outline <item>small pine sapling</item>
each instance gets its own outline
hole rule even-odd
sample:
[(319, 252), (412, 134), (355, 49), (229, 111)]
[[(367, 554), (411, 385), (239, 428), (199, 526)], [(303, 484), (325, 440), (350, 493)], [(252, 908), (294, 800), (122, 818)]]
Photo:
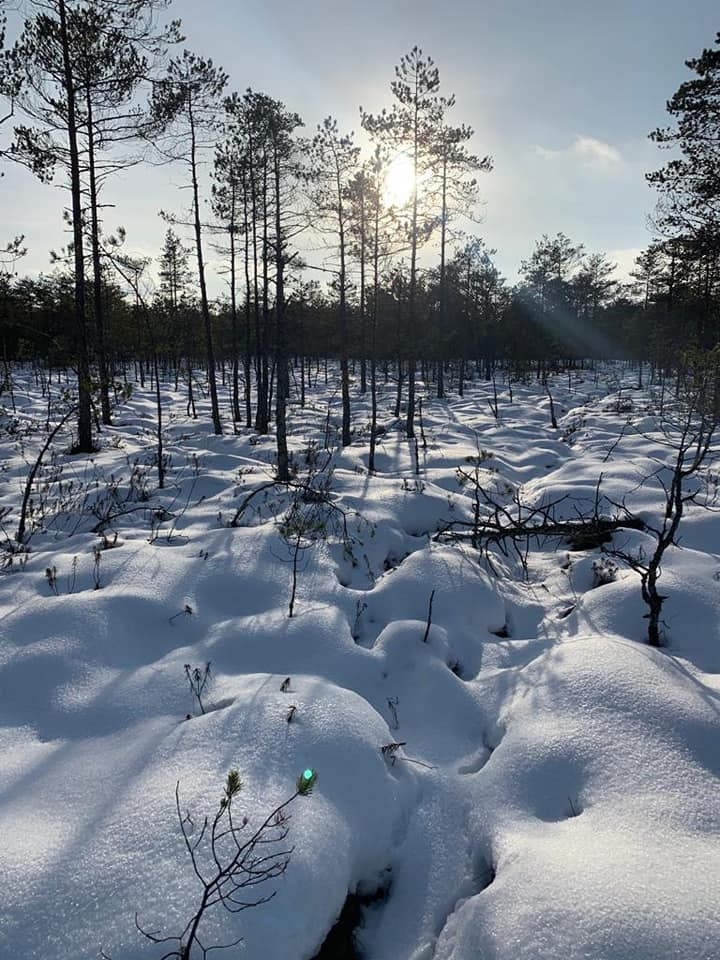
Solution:
[(49, 586), (55, 595), (58, 596), (59, 594), (57, 580), (57, 569), (54, 565), (51, 567), (47, 567), (45, 571), (45, 576)]
[(397, 712), (397, 708), (399, 704), (399, 698), (396, 696), (387, 698), (387, 705), (392, 717), (392, 725), (391, 729), (396, 730), (399, 728), (399, 721)]
[(211, 677), (211, 661), (207, 661), (204, 667), (197, 666), (193, 667), (189, 664), (184, 664), (184, 670), (192, 694), (197, 701), (201, 714), (205, 714), (204, 706), (202, 701), (202, 697)]
[(292, 571), (291, 589), (288, 607), (288, 617), (293, 618), (297, 591), (298, 575), (306, 551), (319, 539), (325, 539), (327, 535), (327, 518), (314, 502), (309, 507), (297, 493), (292, 499), (289, 509), (279, 526), (279, 533), (289, 552)]
[(168, 618), (168, 622), (172, 625), (177, 618), (184, 616), (188, 616), (192, 615), (193, 611), (191, 607), (187, 603), (182, 610)]
[(355, 642), (359, 641), (361, 634), (360, 626), (362, 615), (367, 608), (367, 603), (358, 599), (356, 603), (356, 614), (352, 631), (352, 637)]
[(75, 590), (77, 575), (78, 558), (76, 554), (72, 559), (71, 564), (71, 572), (67, 578), (67, 593), (72, 594)]
[(406, 745), (406, 741), (391, 742), (381, 747), (381, 753), (384, 758), (392, 767), (398, 759), (413, 764), (419, 765), (427, 769), (437, 769), (432, 765), (417, 759), (400, 755), (398, 751)]
[(397, 758), (397, 751), (402, 747), (406, 745), (406, 742), (402, 741), (400, 742), (392, 742), (382, 746), (381, 748), (381, 752), (385, 760), (387, 760), (393, 766)]
[(618, 569), (617, 565), (613, 560), (608, 557), (603, 556), (592, 561), (592, 568), (594, 580), (593, 586), (596, 587), (609, 584), (615, 581), (617, 577)]
[(212, 950), (234, 947), (243, 941), (241, 936), (229, 943), (209, 944), (206, 939), (212, 927), (209, 919), (218, 905), (233, 914), (267, 903), (277, 894), (276, 889), (264, 896), (255, 890), (258, 886), (281, 877), (287, 869), (294, 848), (285, 842), (288, 836), (290, 816), (286, 810), (300, 796), (310, 796), (317, 781), (317, 772), (309, 767), (297, 778), (295, 792), (285, 801), (274, 808), (246, 840), (243, 833), (250, 825), (247, 817), (235, 818), (234, 804), (242, 789), (242, 782), (237, 769), (231, 769), (228, 773), (217, 808), (212, 818), (206, 816), (198, 832), (189, 811), (182, 813), (179, 780), (175, 792), (177, 818), (193, 871), (202, 888), (194, 912), (179, 934), (163, 936), (145, 929), (135, 914), (136, 927), (150, 942), (171, 946), (159, 960), (204, 960)]
[(95, 544), (93, 547), (93, 571), (94, 589), (98, 591), (101, 587), (100, 568), (102, 554), (102, 548), (100, 544)]

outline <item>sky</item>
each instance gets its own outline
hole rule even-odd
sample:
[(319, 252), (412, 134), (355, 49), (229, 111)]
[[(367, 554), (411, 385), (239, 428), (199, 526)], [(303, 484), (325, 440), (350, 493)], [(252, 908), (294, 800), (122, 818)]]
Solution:
[[(187, 46), (225, 68), (230, 77), (229, 90), (256, 89), (280, 99), (302, 116), (309, 135), (328, 114), (337, 117), (341, 130), (359, 130), (359, 106), (374, 113), (392, 104), (390, 85), (398, 59), (417, 44), (439, 67), (442, 93), (457, 97), (451, 121), (473, 127), (472, 150), (493, 156), (494, 171), (481, 175), (481, 223), (475, 229), (496, 252), (495, 263), (512, 282), (540, 236), (561, 231), (591, 252), (606, 252), (626, 274), (638, 252), (652, 240), (648, 220), (656, 199), (643, 176), (668, 158), (647, 137), (652, 129), (667, 122), (666, 101), (690, 74), (683, 62), (712, 44), (720, 27), (716, 0), (603, 0), (445, 0), (365, 0), (361, 3), (333, 0), (202, 0), (173, 0), (171, 14), (182, 19)], [(144, 166), (116, 178), (106, 187), (106, 227), (125, 226), (130, 250), (157, 257), (167, 225), (157, 216), (160, 208), (181, 211), (187, 200), (180, 171)], [(28, 172), (6, 167), (0, 188), (4, 240), (23, 232), (30, 250), (21, 267), (25, 273), (49, 269), (48, 250), (68, 242), (61, 218), (67, 194), (58, 187), (39, 185)], [(215, 281), (210, 288), (219, 294), (223, 282)]]

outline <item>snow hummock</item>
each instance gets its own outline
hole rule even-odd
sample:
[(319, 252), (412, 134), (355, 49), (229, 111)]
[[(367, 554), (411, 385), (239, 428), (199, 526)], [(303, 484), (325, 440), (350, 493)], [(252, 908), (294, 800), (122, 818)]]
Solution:
[[(307, 766), (319, 772), (316, 788), (290, 806), (291, 861), (270, 902), (234, 915), (217, 910), (208, 918), (207, 941), (244, 940), (230, 955), (267, 960), (307, 960), (315, 954), (351, 892), (388, 891), (365, 912), (357, 947), (368, 960), (709, 960), (720, 957), (720, 568), (718, 514), (694, 505), (683, 522), (681, 544), (667, 552), (663, 565), (665, 648), (647, 647), (638, 575), (620, 565), (614, 581), (596, 586), (592, 564), (599, 550), (573, 551), (557, 540), (530, 545), (526, 576), (512, 551), (486, 562), (471, 544), (437, 536), (453, 518), (472, 519), (472, 494), (456, 472), (478, 470), (485, 486), (508, 503), (518, 490), (529, 505), (559, 498), (569, 518), (595, 502), (599, 477), (604, 505), (624, 500), (646, 520), (660, 515), (662, 487), (644, 480), (666, 454), (651, 393), (625, 389), (620, 403), (615, 369), (607, 380), (558, 377), (552, 388), (560, 426), (552, 430), (544, 388), (531, 382), (500, 393), (500, 417), (494, 420), (483, 381), (442, 402), (425, 390), (420, 463), (391, 413), (391, 389), (379, 399), (387, 432), (379, 441), (377, 474), (367, 476), (367, 438), (360, 430), (349, 449), (332, 451), (331, 499), (348, 519), (347, 539), (332, 520), (301, 553), (295, 616), (288, 618), (292, 551), (278, 530), (293, 493), (270, 487), (231, 525), (241, 501), (272, 478), (272, 441), (246, 431), (215, 438), (207, 418), (185, 419), (183, 397), (166, 386), (168, 487), (159, 492), (152, 460), (151, 393), (136, 388), (91, 462), (56, 451), (40, 473), (30, 552), (7, 565), (0, 581), (0, 956), (15, 960), (160, 957), (165, 950), (143, 938), (134, 923), (169, 936), (182, 930), (201, 892), (179, 830), (174, 791), (197, 824), (216, 811), (227, 770), (238, 768), (245, 786), (237, 801), (252, 826), (295, 791), (296, 778)], [(3, 524), (12, 531), (47, 407), (27, 372), (18, 371), (16, 425), (1, 437), (0, 505), (13, 510)], [(302, 409), (290, 407), (291, 443), (302, 478), (311, 440), (322, 445), (334, 383)], [(183, 666), (211, 662), (203, 715), (189, 690)], [(626, 551), (651, 543), (646, 533), (626, 530), (615, 538)], [(366, 423), (369, 401), (354, 395), (356, 424)], [(102, 551), (94, 527), (111, 511)]]

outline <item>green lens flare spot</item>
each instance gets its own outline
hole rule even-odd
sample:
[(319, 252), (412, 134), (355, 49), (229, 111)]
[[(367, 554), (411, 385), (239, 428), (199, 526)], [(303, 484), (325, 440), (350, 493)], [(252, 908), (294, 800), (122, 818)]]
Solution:
[(299, 775), (297, 782), (297, 790), (299, 794), (306, 796), (310, 794), (317, 780), (317, 771), (311, 768), (307, 768)]

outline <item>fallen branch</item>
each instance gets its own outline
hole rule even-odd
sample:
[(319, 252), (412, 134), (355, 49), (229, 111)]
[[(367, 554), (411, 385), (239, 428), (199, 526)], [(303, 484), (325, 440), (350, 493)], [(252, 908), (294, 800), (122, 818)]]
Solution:
[(484, 545), (500, 544), (506, 540), (518, 541), (533, 537), (540, 539), (559, 538), (566, 540), (576, 550), (591, 549), (609, 541), (615, 531), (622, 529), (645, 530), (647, 525), (638, 517), (594, 517), (586, 519), (556, 521), (549, 518), (536, 522), (512, 519), (505, 525), (498, 524), (493, 518), (480, 522), (477, 531), (472, 521), (454, 520), (448, 521), (435, 535), (434, 540), (471, 541), (479, 535)]
[(641, 519), (624, 510), (613, 516), (600, 515), (599, 479), (591, 515), (586, 515), (576, 509), (577, 517), (557, 519), (557, 511), (560, 505), (567, 506), (572, 498), (566, 494), (548, 503), (533, 506), (523, 502), (516, 492), (510, 505), (505, 505), (497, 500), (479, 483), (477, 477), (460, 468), (457, 472), (460, 482), (471, 484), (475, 497), (474, 515), (472, 519), (453, 518), (445, 523), (435, 535), (434, 540), (470, 541), (472, 545), (486, 552), (490, 546), (497, 546), (507, 556), (506, 542), (510, 542), (517, 553), (523, 559), (518, 543), (523, 540), (527, 548), (528, 539), (559, 538), (565, 540), (576, 550), (592, 549), (610, 541), (614, 532), (619, 529), (646, 530), (646, 525)]

